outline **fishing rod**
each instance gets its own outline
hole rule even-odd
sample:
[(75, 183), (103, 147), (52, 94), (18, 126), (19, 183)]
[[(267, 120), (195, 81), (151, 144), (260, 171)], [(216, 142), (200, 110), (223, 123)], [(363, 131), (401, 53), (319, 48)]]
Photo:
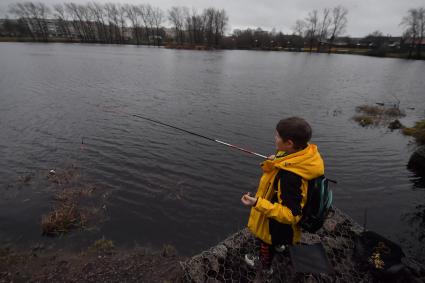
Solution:
[(178, 130), (185, 132), (189, 134), (203, 138), (235, 149), (245, 152), (249, 154), (255, 155), (262, 158), (267, 159), (268, 157), (264, 155), (254, 152), (226, 142), (216, 139), (199, 134), (191, 131), (187, 130), (168, 124), (164, 123), (160, 121), (149, 118), (136, 114), (132, 114), (132, 116), (149, 121)]

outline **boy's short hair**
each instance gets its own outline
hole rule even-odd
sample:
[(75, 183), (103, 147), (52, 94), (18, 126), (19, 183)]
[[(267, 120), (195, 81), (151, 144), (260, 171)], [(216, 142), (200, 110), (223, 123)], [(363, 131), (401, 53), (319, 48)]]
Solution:
[(312, 131), (311, 127), (304, 119), (297, 117), (291, 117), (280, 120), (276, 126), (276, 129), (279, 135), (283, 141), (291, 140), (294, 144), (295, 149), (303, 149), (306, 147), (312, 136)]

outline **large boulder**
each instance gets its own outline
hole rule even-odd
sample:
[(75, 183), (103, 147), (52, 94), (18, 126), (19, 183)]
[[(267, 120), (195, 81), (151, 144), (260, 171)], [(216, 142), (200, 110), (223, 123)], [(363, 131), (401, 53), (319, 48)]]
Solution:
[(408, 163), (408, 168), (414, 172), (421, 176), (425, 176), (425, 146), (420, 146), (411, 156)]

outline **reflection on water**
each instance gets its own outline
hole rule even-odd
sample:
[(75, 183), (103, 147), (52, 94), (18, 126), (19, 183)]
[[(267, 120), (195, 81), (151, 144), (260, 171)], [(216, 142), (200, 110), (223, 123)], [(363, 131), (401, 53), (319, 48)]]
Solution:
[(107, 204), (109, 220), (96, 231), (72, 234), (57, 241), (77, 243), (90, 237), (98, 238), (103, 235), (122, 245), (142, 244), (158, 247), (165, 243), (176, 245), (179, 251), (188, 254), (199, 252), (246, 225), (248, 210), (240, 204), (240, 196), (247, 191), (254, 191), (260, 175), (259, 159), (174, 130), (142, 121), (125, 113), (140, 114), (266, 154), (273, 154), (273, 134), (275, 125), (281, 117), (296, 115), (306, 117), (314, 129), (313, 142), (317, 144), (325, 160), (327, 176), (338, 181), (335, 191), (335, 204), (361, 223), (364, 209), (368, 207), (368, 227), (397, 241), (403, 238), (405, 247), (419, 249), (417, 237), (410, 234), (410, 224), (401, 216), (422, 204), (423, 189), (412, 189), (406, 164), (413, 147), (408, 145), (409, 138), (383, 128), (362, 128), (351, 121), (356, 106), (367, 103), (384, 102), (392, 103), (397, 96), (403, 108), (414, 107), (401, 122), (408, 125), (423, 117), (424, 101), (423, 97), (425, 62), (343, 55), (239, 51), (201, 52), (130, 46), (105, 46), (77, 44), (30, 44), (0, 43), (0, 55), (0, 241), (24, 244), (41, 240), (39, 223), (41, 215), (51, 209), (53, 193), (32, 186), (10, 187), (20, 175), (31, 174), (70, 164), (80, 167), (86, 180), (113, 189)]

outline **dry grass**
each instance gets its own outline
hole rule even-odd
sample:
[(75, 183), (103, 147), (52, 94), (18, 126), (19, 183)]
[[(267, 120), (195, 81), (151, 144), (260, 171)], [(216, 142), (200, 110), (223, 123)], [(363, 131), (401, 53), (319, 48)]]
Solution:
[(93, 244), (88, 247), (80, 253), (80, 256), (88, 256), (97, 255), (95, 256), (104, 255), (111, 255), (116, 254), (117, 250), (112, 240), (108, 240), (103, 237), (94, 242)]
[(357, 122), (357, 123), (363, 127), (374, 125), (376, 125), (376, 119), (374, 119), (374, 117), (366, 115), (357, 115), (353, 117), (353, 120)]
[(385, 109), (384, 114), (389, 117), (396, 118), (398, 118), (406, 116), (404, 112), (397, 107), (390, 107)]
[(396, 106), (384, 107), (386, 106), (368, 105), (363, 105), (356, 107), (356, 112), (360, 114), (353, 117), (353, 120), (363, 127), (370, 126), (374, 125), (375, 126), (382, 124), (388, 124), (390, 119), (400, 118), (405, 116), (405, 113)]
[(356, 112), (361, 113), (372, 116), (375, 116), (382, 115), (384, 111), (384, 108), (379, 106), (363, 105), (356, 107)]
[(56, 200), (63, 203), (70, 203), (74, 202), (77, 198), (84, 197), (88, 197), (92, 196), (93, 192), (94, 192), (95, 188), (94, 186), (86, 186), (88, 187), (76, 188), (68, 188), (63, 190), (55, 195), (55, 200)]
[(94, 244), (88, 248), (88, 251), (91, 252), (105, 254), (112, 254), (115, 250), (115, 246), (113, 242), (113, 241), (105, 239), (103, 236), (101, 239), (96, 240)]
[(41, 224), (44, 235), (55, 236), (59, 235), (64, 234), (73, 229), (79, 228), (83, 228), (86, 221), (86, 219), (79, 209), (75, 204), (70, 204), (66, 203), (62, 204), (46, 215), (43, 215)]
[(421, 145), (425, 145), (425, 119), (417, 122), (416, 122), (414, 126), (409, 128), (405, 128), (402, 130), (403, 134), (414, 137), (417, 144)]
[(93, 207), (88, 207), (83, 205), (84, 201), (93, 197), (96, 188), (93, 186), (87, 186), (79, 188), (66, 188), (58, 192), (54, 197), (56, 204), (53, 210), (47, 214), (42, 216), (41, 227), (42, 227), (43, 235), (54, 236), (59, 236), (75, 229), (85, 229), (89, 221), (100, 217), (103, 212), (101, 208), (96, 207), (96, 204), (90, 204), (95, 206)]
[(176, 256), (178, 254), (176, 248), (173, 246), (168, 244), (164, 244), (161, 253), (161, 255), (165, 257), (169, 257)]
[(104, 237), (100, 239), (95, 241), (94, 246), (97, 250), (110, 250), (116, 248), (111, 240), (106, 240)]

